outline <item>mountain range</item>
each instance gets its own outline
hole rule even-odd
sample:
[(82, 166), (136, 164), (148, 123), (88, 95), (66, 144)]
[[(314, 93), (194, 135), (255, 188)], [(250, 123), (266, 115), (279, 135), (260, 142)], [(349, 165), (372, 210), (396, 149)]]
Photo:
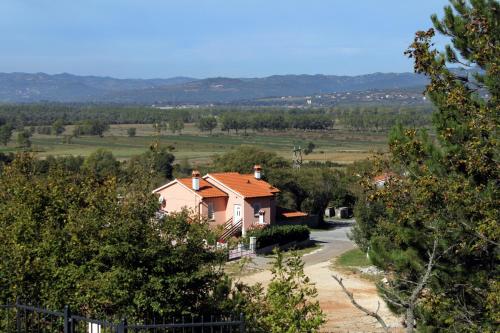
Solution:
[(120, 79), (108, 77), (88, 76), (79, 76), (66, 73), (53, 75), (42, 73), (0, 73), (0, 103), (30, 103), (44, 101), (59, 102), (141, 104), (186, 104), (227, 103), (271, 97), (290, 96), (303, 96), (315, 94), (383, 89), (387, 90), (394, 89), (421, 88), (428, 82), (425, 77), (411, 73), (377, 73), (354, 76), (316, 75), (277, 75), (259, 78), (231, 78), (221, 77), (201, 79), (186, 77), (176, 77), (164, 79)]

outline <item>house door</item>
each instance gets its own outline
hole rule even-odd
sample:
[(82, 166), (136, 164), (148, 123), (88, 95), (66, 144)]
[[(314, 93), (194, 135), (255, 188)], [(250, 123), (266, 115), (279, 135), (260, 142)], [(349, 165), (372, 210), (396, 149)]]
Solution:
[(235, 224), (241, 220), (242, 218), (242, 214), (241, 205), (234, 204), (233, 220), (233, 224), (234, 222)]

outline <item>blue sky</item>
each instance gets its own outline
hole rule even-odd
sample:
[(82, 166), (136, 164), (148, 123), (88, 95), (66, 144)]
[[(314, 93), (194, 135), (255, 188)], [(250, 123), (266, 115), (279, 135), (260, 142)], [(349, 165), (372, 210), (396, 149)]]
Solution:
[(125, 78), (146, 78), (179, 76), (206, 77), (220, 76), (241, 77), (253, 77), (277, 74), (326, 74), (353, 75), (377, 72), (399, 72), (412, 70), (412, 64), (402, 53), (411, 42), (415, 31), (429, 28), (431, 24), (429, 17), (433, 13), (441, 14), (446, 0), (196, 0), (1, 0), (0, 5), (0, 72), (38, 72), (57, 73), (66, 72), (83, 75), (104, 75)]

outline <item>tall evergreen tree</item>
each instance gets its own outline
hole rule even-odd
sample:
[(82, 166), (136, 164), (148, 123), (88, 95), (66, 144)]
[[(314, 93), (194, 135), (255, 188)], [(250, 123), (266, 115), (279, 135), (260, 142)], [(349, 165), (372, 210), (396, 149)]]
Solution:
[[(373, 262), (390, 273), (388, 283), (380, 286), (381, 294), (394, 309), (405, 314), (407, 332), (412, 332), (416, 327), (423, 331), (472, 331), (491, 332), (498, 331), (500, 290), (499, 275), (499, 243), (500, 229), (498, 225), (499, 181), (499, 143), (498, 139), (500, 74), (500, 28), (499, 24), (500, 4), (493, 0), (451, 0), (451, 5), (444, 8), (444, 18), (432, 17), (434, 29), (418, 32), (406, 55), (414, 59), (416, 72), (427, 76), (431, 80), (425, 91), (437, 109), (434, 116), (436, 141), (423, 130), (395, 128), (390, 135), (391, 158), (388, 165), (381, 165), (380, 171), (390, 169), (394, 172), (382, 188), (376, 186), (370, 181), (366, 182), (366, 199), (364, 210), (385, 208), (381, 211), (360, 216), (357, 228), (358, 242), (369, 246)], [(451, 40), (443, 53), (433, 48), (432, 40), (436, 30)]]

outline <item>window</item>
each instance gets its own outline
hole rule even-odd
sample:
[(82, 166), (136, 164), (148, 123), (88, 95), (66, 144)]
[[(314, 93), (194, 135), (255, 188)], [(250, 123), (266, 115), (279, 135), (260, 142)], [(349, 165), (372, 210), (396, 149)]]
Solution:
[(208, 219), (210, 220), (214, 220), (215, 218), (214, 208), (214, 204), (213, 202), (209, 202), (208, 205)]
[(260, 203), (255, 203), (253, 204), (254, 216), (257, 217), (259, 216), (259, 212), (261, 208), (261, 207)]

